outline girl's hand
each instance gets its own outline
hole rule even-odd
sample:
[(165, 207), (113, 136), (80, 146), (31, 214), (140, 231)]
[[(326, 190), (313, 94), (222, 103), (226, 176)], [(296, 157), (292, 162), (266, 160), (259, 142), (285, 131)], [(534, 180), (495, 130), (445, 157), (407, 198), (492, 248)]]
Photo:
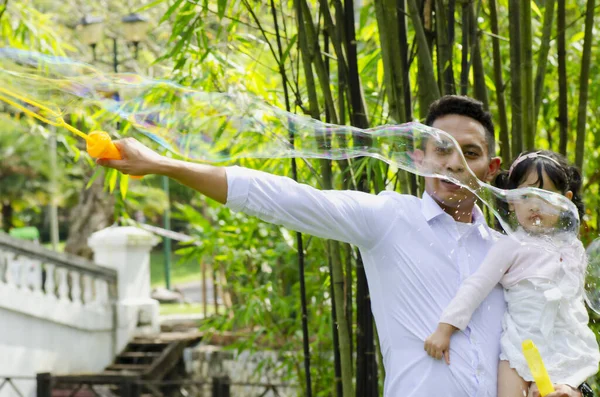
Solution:
[(449, 324), (440, 323), (435, 332), (426, 339), (424, 349), (432, 358), (441, 359), (443, 357), (448, 365), (450, 364), (449, 355), (450, 338), (452, 334), (457, 328)]
[[(571, 387), (567, 385), (554, 385), (555, 392), (546, 395), (546, 397), (581, 397), (581, 392), (578, 390)], [(540, 397), (539, 391), (535, 383), (532, 383), (529, 392), (528, 397)]]

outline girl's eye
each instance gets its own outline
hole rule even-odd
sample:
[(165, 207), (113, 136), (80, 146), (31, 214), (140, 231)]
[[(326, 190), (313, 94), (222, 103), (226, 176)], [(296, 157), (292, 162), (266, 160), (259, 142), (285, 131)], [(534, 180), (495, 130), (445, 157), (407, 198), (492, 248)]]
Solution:
[(521, 194), (521, 199), (526, 200), (530, 197), (529, 196), (528, 194), (523, 194), (522, 196)]
[(469, 151), (465, 152), (464, 151), (464, 155), (467, 157), (471, 157), (472, 158), (477, 157), (480, 155), (477, 152)]

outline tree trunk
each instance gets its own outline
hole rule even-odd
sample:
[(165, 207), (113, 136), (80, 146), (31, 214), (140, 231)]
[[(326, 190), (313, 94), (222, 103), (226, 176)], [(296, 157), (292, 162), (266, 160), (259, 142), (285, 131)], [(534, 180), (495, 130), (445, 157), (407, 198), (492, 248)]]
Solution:
[(586, 132), (587, 104), (588, 100), (589, 78), (591, 61), (591, 52), (593, 36), (594, 14), (595, 0), (588, 0), (586, 8), (585, 29), (583, 51), (581, 63), (580, 82), (579, 101), (578, 105), (577, 122), (576, 150), (575, 157), (575, 165), (583, 171), (583, 165), (584, 151)]
[(513, 158), (517, 156), (523, 151), (522, 114), (521, 64), (520, 19), (519, 14), (520, 0), (509, 0), (509, 20), (510, 54), (511, 88), (511, 135), (512, 139), (511, 146)]
[(88, 247), (87, 242), (92, 233), (110, 226), (114, 221), (114, 207), (115, 201), (113, 195), (107, 195), (104, 191), (104, 178), (98, 177), (89, 188), (82, 190), (77, 205), (71, 212), (69, 218), (69, 231), (64, 250), (69, 253), (91, 259), (93, 254), (91, 249)]
[(568, 137), (568, 99), (567, 84), (566, 65), (567, 61), (566, 54), (566, 19), (565, 4), (566, 0), (558, 0), (557, 13), (557, 44), (558, 66), (559, 98), (559, 114), (558, 118), (559, 128), (559, 153), (566, 156)]
[[(493, 57), (494, 77), (496, 90), (496, 100), (498, 109), (499, 125), (499, 132), (500, 150), (503, 164), (506, 168), (511, 162), (510, 141), (505, 96), (505, 84), (503, 80), (502, 69), (502, 63), (499, 39), (496, 37), (492, 37), (493, 53)], [(498, 37), (499, 33), (496, 0), (490, 0), (490, 16), (492, 33)]]

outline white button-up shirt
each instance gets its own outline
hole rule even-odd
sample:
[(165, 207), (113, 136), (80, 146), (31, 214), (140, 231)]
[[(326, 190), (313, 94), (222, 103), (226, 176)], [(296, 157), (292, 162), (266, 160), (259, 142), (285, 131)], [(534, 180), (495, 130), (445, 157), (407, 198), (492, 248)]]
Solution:
[(500, 348), (501, 323), (505, 307), (502, 287), (496, 286), (475, 312), (465, 331), (455, 332), (451, 339), (450, 364), (429, 357), (424, 350), (424, 341), (436, 328), (443, 310), (455, 295), (462, 281), (477, 269), (494, 241), (493, 232), (487, 226), (480, 210), (475, 207), (473, 226), (461, 234), (453, 218), (442, 210), (428, 194), (420, 198), (387, 191), (374, 195), (356, 191), (322, 191), (287, 178), (238, 167), (228, 167), (227, 171), (228, 191), (227, 206), (235, 211), (241, 211), (287, 228), (320, 237), (342, 241), (355, 245), (360, 249), (368, 282), (373, 312), (380, 340), (386, 375), (384, 397), (444, 396), (449, 397), (480, 397), (497, 395), (497, 371)]

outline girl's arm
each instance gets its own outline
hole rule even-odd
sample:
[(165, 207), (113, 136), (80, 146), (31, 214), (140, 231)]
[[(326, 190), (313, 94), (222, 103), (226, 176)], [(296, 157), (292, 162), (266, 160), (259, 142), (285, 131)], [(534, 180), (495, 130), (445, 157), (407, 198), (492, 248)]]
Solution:
[(475, 273), (463, 281), (456, 295), (443, 312), (440, 319), (440, 323), (445, 323), (451, 325), (460, 330), (465, 330), (471, 318), (473, 313), (492, 290), (500, 281), (508, 270), (514, 263), (517, 249), (519, 244), (510, 237), (503, 237), (497, 243), (493, 245), (482, 263)]
[(449, 348), (451, 335), (457, 330), (464, 330), (467, 326), (473, 313), (485, 298), (500, 281), (514, 261), (517, 243), (507, 236), (497, 242), (490, 250), (479, 269), (462, 283), (455, 297), (444, 311), (437, 328), (425, 341), (425, 349), (429, 355), (437, 359), (445, 358), (447, 364), (449, 364)]

